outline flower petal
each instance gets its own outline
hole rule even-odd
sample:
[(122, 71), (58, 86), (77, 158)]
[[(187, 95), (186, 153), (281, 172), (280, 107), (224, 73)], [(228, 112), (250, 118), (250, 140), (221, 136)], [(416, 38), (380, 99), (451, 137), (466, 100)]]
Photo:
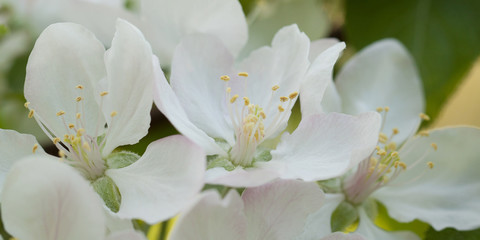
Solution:
[[(449, 226), (461, 230), (470, 230), (480, 227), (480, 220), (477, 213), (480, 208), (480, 177), (476, 167), (479, 162), (480, 151), (478, 147), (478, 139), (480, 139), (480, 129), (467, 127), (456, 127), (436, 130), (432, 131), (429, 137), (419, 137), (408, 141), (400, 152), (400, 158), (408, 165), (413, 166), (400, 174), (398, 178), (389, 185), (375, 192), (373, 196), (382, 202), (387, 208), (390, 215), (401, 222), (407, 222), (417, 219), (428, 223), (438, 231)], [(438, 144), (438, 150), (434, 151), (430, 145), (432, 142)], [(428, 169), (427, 164), (431, 160), (435, 165), (432, 169)]]
[[(324, 94), (328, 86), (333, 84), (333, 68), (342, 51), (345, 47), (345, 43), (341, 42), (334, 45), (321, 53), (310, 66), (302, 83), (300, 93), (302, 117), (306, 117), (324, 112), (322, 102)], [(329, 94), (332, 94), (332, 89), (329, 89)]]
[(418, 114), (424, 111), (424, 98), (422, 84), (413, 59), (405, 48), (398, 41), (391, 39), (386, 39), (374, 43), (367, 47), (352, 58), (341, 70), (336, 79), (336, 85), (343, 102), (343, 112), (351, 114), (357, 114), (369, 111), (373, 111), (378, 107), (382, 107), (389, 106), (390, 110), (385, 123), (384, 131), (388, 134), (396, 127), (401, 131), (395, 138), (396, 143), (402, 142), (409, 136), (417, 130), (419, 118)]
[(1, 198), (1, 207), (2, 217), (7, 231), (17, 238), (27, 240), (32, 239), (39, 240), (62, 239), (76, 240), (93, 239), (103, 239), (105, 232), (105, 219), (101, 200), (96, 193), (92, 190), (87, 181), (72, 168), (45, 156), (31, 156), (15, 164), (9, 173), (6, 180)]
[[(105, 71), (103, 61), (104, 47), (90, 31), (79, 25), (71, 23), (56, 23), (46, 28), (37, 40), (27, 63), (25, 86), (24, 92), (26, 98), (30, 103), (29, 107), (35, 111), (35, 117), (41, 121), (55, 136), (62, 137), (66, 134), (72, 134), (59, 116), (55, 115), (60, 111), (65, 111), (63, 117), (68, 124), (77, 122), (76, 113), (81, 112), (85, 131), (93, 136), (97, 126), (105, 125), (94, 96), (94, 87), (100, 79), (105, 76)], [(75, 102), (78, 96), (84, 98), (80, 103)], [(82, 90), (75, 88), (80, 84), (85, 88)], [(85, 112), (81, 111), (83, 104)]]
[(168, 83), (162, 70), (159, 65), (158, 58), (154, 56), (153, 60), (155, 75), (155, 81), (154, 96), (155, 104), (158, 108), (168, 119), (180, 133), (186, 136), (194, 142), (199, 145), (206, 151), (207, 155), (212, 155), (217, 154), (226, 155), (226, 152), (217, 145), (214, 140), (192, 123), (185, 112), (179, 101), (179, 100)]
[(378, 239), (399, 240), (421, 240), (418, 236), (412, 232), (408, 231), (386, 231), (376, 226), (368, 216), (364, 209), (360, 207), (358, 208), (359, 214), (359, 218), (360, 218), (358, 227), (355, 232), (361, 235), (367, 239)]
[(115, 233), (110, 235), (105, 239), (107, 240), (147, 240), (147, 239), (142, 233), (132, 230), (125, 230), (127, 231), (117, 232)]
[(35, 145), (39, 148), (35, 150), (35, 154), (40, 155), (47, 155), (42, 148), (37, 142), (34, 136), (27, 134), (21, 134), (17, 132), (12, 130), (0, 129), (0, 192), (1, 194), (6, 175), (11, 168), (14, 163), (23, 158), (30, 155), (34, 154), (33, 149)]
[(247, 25), (241, 6), (237, 0), (213, 0), (207, 1), (185, 0), (178, 0), (174, 1), (166, 0), (141, 0), (141, 14), (149, 24), (149, 29), (143, 29), (147, 37), (153, 45), (154, 50), (163, 64), (169, 65), (175, 48), (182, 38), (190, 34), (199, 33), (204, 33), (217, 37), (227, 47), (228, 51), (236, 55), (247, 41)]
[(333, 213), (338, 206), (345, 198), (343, 194), (330, 194), (326, 193), (325, 196), (325, 200), (322, 207), (318, 210), (308, 216), (303, 232), (300, 236), (295, 239), (300, 240), (314, 240), (319, 239), (324, 236), (326, 236), (332, 232), (331, 227), (331, 217)]
[[(289, 96), (292, 92), (299, 91), (301, 78), (302, 79), (309, 65), (308, 60), (309, 39), (304, 33), (300, 31), (296, 25), (290, 25), (279, 30), (272, 41), (272, 47), (262, 47), (252, 52), (249, 57), (241, 62), (238, 69), (249, 73), (246, 84), (246, 90), (237, 92), (248, 97), (253, 104), (258, 104), (265, 111), (267, 118), (263, 121), (267, 127), (273, 122), (278, 112), (278, 104), (282, 103), (278, 100), (282, 96)], [(286, 125), (289, 118), (290, 112), (285, 116), (280, 124)], [(272, 94), (272, 87), (277, 84), (280, 88)], [(270, 136), (275, 134), (266, 132), (265, 135)], [(236, 90), (232, 86), (232, 93)], [(279, 129), (280, 131), (285, 129)]]
[[(150, 125), (150, 112), (153, 101), (153, 83), (154, 75), (152, 61), (152, 54), (151, 49), (140, 31), (135, 27), (124, 20), (119, 19), (117, 22), (117, 31), (112, 42), (112, 47), (105, 53), (105, 63), (107, 72), (107, 76), (104, 90), (108, 91), (108, 95), (104, 96), (103, 110), (105, 118), (109, 127), (108, 134), (103, 152), (105, 156), (118, 146), (137, 143), (140, 139), (148, 133), (148, 129)], [(118, 112), (114, 118), (110, 116), (112, 112)]]
[(218, 167), (207, 170), (205, 182), (211, 184), (215, 184), (228, 186), (233, 187), (254, 187), (262, 185), (275, 179), (279, 177), (278, 173), (269, 169), (267, 164), (257, 164), (253, 167), (247, 168), (238, 167), (231, 171), (226, 170), (222, 167)]
[(245, 214), (247, 218), (248, 230), (248, 235), (247, 239), (252, 240), (256, 239), (289, 240), (293, 238), (301, 233), (308, 215), (313, 212), (317, 211), (322, 205), (324, 194), (316, 183), (308, 183), (297, 180), (280, 180), (258, 187), (252, 188), (248, 188), (243, 192), (242, 196), (245, 206)]
[(192, 199), (201, 189), (203, 185), (205, 166), (205, 154), (201, 148), (183, 136), (175, 135), (158, 140), (150, 144), (142, 157), (136, 162), (124, 168), (107, 170), (105, 174), (112, 178), (118, 187), (122, 198), (118, 216), (122, 218), (139, 218), (151, 224), (172, 217), (192, 201)]
[(310, 62), (314, 62), (314, 61), (321, 53), (339, 43), (339, 40), (335, 38), (324, 38), (322, 39), (316, 40), (311, 42), (310, 46), (309, 55), (309, 60)]
[(213, 191), (204, 192), (196, 203), (184, 211), (178, 219), (171, 232), (169, 239), (174, 240), (195, 240), (199, 239), (218, 240), (242, 240), (246, 239), (246, 219), (243, 211), (244, 207), (241, 198), (235, 190), (231, 190), (223, 200), (221, 198), (217, 192)]
[(339, 232), (335, 232), (337, 233), (333, 233), (321, 239), (322, 240), (367, 240), (361, 236), (357, 234), (346, 234)]
[(220, 78), (223, 74), (231, 75), (233, 72), (232, 68), (234, 59), (230, 52), (225, 48), (219, 40), (211, 36), (198, 34), (187, 37), (178, 45), (172, 62), (172, 66), (170, 82), (173, 90), (192, 123), (212, 137), (224, 139), (232, 145), (234, 144), (234, 132), (231, 125), (226, 121), (228, 114), (226, 103), (226, 85)]
[(273, 158), (268, 164), (274, 163), (279, 164), (283, 164), (284, 168), (281, 172), (281, 178), (290, 179), (302, 179), (306, 181), (312, 181), (323, 180), (339, 176), (344, 173), (350, 168), (371, 154), (378, 140), (378, 131), (380, 127), (380, 117), (378, 113), (370, 112), (356, 116), (334, 113), (314, 115), (302, 120), (300, 124), (297, 128), (291, 135), (285, 134), (276, 149), (271, 152)]

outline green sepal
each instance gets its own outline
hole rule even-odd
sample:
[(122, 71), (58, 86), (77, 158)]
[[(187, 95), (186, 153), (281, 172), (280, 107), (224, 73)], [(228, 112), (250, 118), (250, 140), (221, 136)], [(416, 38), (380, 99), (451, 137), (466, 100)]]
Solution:
[(322, 181), (318, 181), (317, 183), (320, 187), (325, 193), (337, 193), (341, 192), (341, 179), (337, 178), (335, 178), (331, 179)]
[(353, 205), (345, 201), (339, 204), (339, 205), (332, 214), (331, 219), (331, 226), (332, 232), (343, 231), (348, 227), (355, 223), (358, 219), (359, 218), (357, 210)]
[(235, 165), (227, 158), (223, 156), (215, 155), (211, 155), (207, 156), (207, 169), (209, 169), (217, 167), (222, 167), (226, 169), (228, 171), (232, 171), (235, 169)]
[(128, 166), (137, 161), (140, 157), (138, 154), (132, 152), (126, 151), (118, 151), (120, 152), (116, 152), (112, 153), (107, 157), (106, 162), (109, 169), (114, 169), (123, 168)]
[(257, 149), (256, 154), (254, 158), (254, 162), (259, 162), (257, 161), (263, 162), (267, 162), (271, 160), (272, 158), (272, 156), (270, 152), (272, 150), (268, 149)]
[(379, 214), (378, 205), (375, 199), (371, 198), (367, 198), (362, 204), (369, 218), (374, 222), (378, 215)]
[(108, 208), (113, 212), (118, 212), (120, 207), (121, 201), (121, 195), (118, 189), (118, 188), (114, 182), (111, 178), (107, 176), (102, 176), (104, 177), (99, 178), (92, 183), (92, 185), (94, 189), (100, 196), (103, 200)]

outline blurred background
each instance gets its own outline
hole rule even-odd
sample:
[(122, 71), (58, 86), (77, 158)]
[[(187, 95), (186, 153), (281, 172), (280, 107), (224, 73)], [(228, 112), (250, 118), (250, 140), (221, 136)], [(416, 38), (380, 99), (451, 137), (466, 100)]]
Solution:
[[(249, 40), (239, 57), (245, 56), (253, 49), (269, 44), (275, 32), (283, 26), (295, 23), (313, 40), (327, 37), (336, 38), (347, 43), (347, 48), (336, 66), (337, 70), (353, 55), (364, 47), (382, 38), (395, 38), (402, 42), (414, 57), (423, 82), (427, 105), (426, 113), (433, 119), (424, 128), (435, 128), (453, 125), (471, 125), (480, 127), (480, 61), (478, 57), (480, 53), (480, 0), (408, 0), (396, 1), (374, 0), (240, 0), (249, 24)], [(60, 0), (0, 0), (0, 128), (11, 129), (35, 135), (47, 151), (56, 154), (55, 148), (49, 145), (49, 141), (33, 119), (27, 119), (27, 111), (24, 106), (23, 88), (26, 62), (36, 38), (45, 26), (53, 22), (70, 20), (58, 12), (55, 6)], [(378, 224), (387, 229), (410, 229), (426, 239), (480, 239), (480, 231), (460, 232), (450, 229), (437, 233), (427, 225), (418, 221), (407, 224), (400, 224), (389, 218), (384, 211), (378, 220)], [(137, 144), (123, 148), (142, 154), (148, 143), (165, 136), (178, 133), (154, 106), (152, 110), (152, 121), (149, 134)], [(120, 9), (134, 13), (139, 10), (139, 0), (88, 0), (92, 4), (107, 9)], [(288, 129), (293, 130), (300, 120), (299, 109), (297, 105)], [(35, 5), (34, 11), (28, 12), (22, 11), (22, 3)]]

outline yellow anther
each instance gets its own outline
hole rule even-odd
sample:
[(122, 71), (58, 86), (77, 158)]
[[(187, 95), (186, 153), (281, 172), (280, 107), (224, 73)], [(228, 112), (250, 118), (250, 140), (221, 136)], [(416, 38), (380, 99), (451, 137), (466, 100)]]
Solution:
[(280, 104), (278, 107), (279, 112), (284, 112), (285, 110)]
[(58, 153), (59, 157), (64, 158), (65, 158), (65, 154), (64, 151), (60, 150), (59, 151)]
[(28, 118), (32, 118), (34, 114), (34, 110), (32, 109), (31, 109), (28, 114)]
[(285, 102), (289, 100), (289, 98), (284, 96), (282, 96), (281, 98), (280, 96), (280, 101), (283, 102)]
[(250, 105), (250, 101), (248, 97), (243, 97), (244, 102), (245, 106), (246, 106)]
[(74, 143), (75, 137), (74, 135), (70, 135), (69, 138), (72, 143)]
[(106, 91), (102, 91), (100, 94), (101, 97), (108, 95), (108, 92)]
[(377, 107), (376, 110), (378, 112), (382, 112), (383, 110), (383, 108), (381, 107)]
[(53, 143), (56, 144), (60, 142), (61, 141), (60, 138), (56, 137), (52, 139)]
[(77, 137), (79, 137), (83, 136), (84, 132), (85, 134), (85, 129), (81, 128), (77, 130)]
[(399, 161), (398, 163), (398, 167), (399, 166), (401, 167), (405, 170), (407, 167), (406, 163), (402, 162)]
[(29, 103), (28, 101), (24, 103), (24, 107), (28, 109), (28, 108), (30, 104), (30, 101)]
[(393, 151), (397, 149), (397, 146), (395, 142), (389, 142), (387, 146), (387, 149)]
[(246, 72), (240, 72), (239, 71), (238, 76), (247, 77), (250, 75)]
[(387, 153), (385, 150), (381, 149), (378, 151), (377, 150), (377, 155), (381, 156), (385, 156)]
[(220, 77), (220, 79), (226, 82), (230, 80), (230, 77), (228, 75), (224, 75)]
[(70, 124), (67, 126), (71, 129), (75, 128), (75, 125), (74, 124)]
[(77, 144), (81, 143), (81, 138), (79, 137), (74, 137), (73, 142), (72, 140), (73, 144), (77, 145)]
[(236, 94), (230, 99), (230, 103), (232, 103), (232, 104), (236, 101), (239, 96)]
[(378, 151), (381, 149), (379, 148), (381, 147), (377, 146), (374, 148)]
[(262, 112), (259, 112), (260, 117), (263, 117), (261, 118), (266, 119), (266, 115), (265, 112), (261, 111)]
[(422, 131), (418, 133), (420, 134), (418, 135), (423, 136), (427, 136), (425, 137), (429, 136), (429, 132), (427, 131)]
[(83, 100), (83, 98), (79, 96), (78, 98), (77, 96), (76, 100), (75, 98), (76, 102), (79, 102)]
[(70, 135), (66, 134), (64, 136), (64, 140), (67, 141), (69, 141)]
[(76, 88), (81, 90), (84, 89), (83, 85), (77, 85)]
[(384, 108), (385, 112), (388, 112), (390, 108), (387, 106)]
[(431, 169), (433, 169), (434, 165), (434, 163), (430, 161), (428, 163), (427, 161), (427, 166)]
[(280, 87), (278, 85), (274, 85), (272, 88), (272, 91), (275, 91), (279, 89)]
[(438, 147), (436, 143), (431, 143), (431, 145), (435, 151), (439, 148)]
[(398, 168), (399, 162), (400, 161), (395, 161), (394, 163), (394, 167), (397, 168)]
[(77, 119), (80, 119), (81, 118), (81, 114), (79, 113), (77, 113), (76, 116)]
[(399, 129), (397, 128), (393, 128), (392, 133), (393, 131), (394, 136), (395, 135), (399, 133)]
[(399, 153), (395, 151), (396, 152), (392, 152), (391, 156), (393, 157), (397, 157), (399, 154)]
[(290, 99), (293, 99), (298, 96), (298, 92), (294, 91), (296, 92), (292, 92), (289, 96)]
[(116, 111), (112, 111), (110, 115), (112, 118), (116, 116), (118, 113)]
[(420, 118), (426, 121), (429, 121), (430, 119), (430, 117), (424, 113), (420, 113), (419, 116)]
[(56, 116), (61, 116), (65, 114), (65, 111), (61, 110), (61, 111), (58, 112), (57, 111)]
[(380, 131), (379, 138), (379, 142), (385, 144), (388, 140), (388, 136), (385, 134), (381, 132)]
[(32, 152), (35, 153), (38, 148), (38, 144), (34, 144), (33, 149), (32, 147)]
[(91, 150), (90, 145), (86, 142), (84, 142), (82, 146), (84, 148), (82, 149), (86, 149), (85, 150), (90, 152)]
[(231, 88), (229, 86), (226, 90), (227, 93), (230, 93), (231, 92)]

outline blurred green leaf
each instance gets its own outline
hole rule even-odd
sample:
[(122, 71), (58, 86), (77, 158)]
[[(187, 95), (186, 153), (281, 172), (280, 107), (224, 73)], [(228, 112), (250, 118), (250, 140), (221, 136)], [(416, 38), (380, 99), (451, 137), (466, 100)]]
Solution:
[(377, 201), (378, 213), (377, 217), (375, 220), (375, 224), (386, 230), (395, 231), (407, 230), (415, 233), (423, 239), (425, 233), (430, 226), (426, 223), (416, 220), (406, 223), (401, 223), (397, 221), (389, 216), (387, 210), (384, 205)]
[(460, 0), (456, 1), (444, 0), (411, 0), (395, 1), (373, 0), (364, 1), (346, 0), (346, 33), (348, 42), (359, 49), (379, 39), (390, 37), (399, 39), (410, 51), (416, 60), (424, 85), (427, 102), (427, 114), (433, 117), (437, 115), (448, 96), (452, 93), (468, 71), (480, 52), (480, 1), (474, 0)]
[(448, 228), (438, 232), (436, 231), (432, 228), (431, 228), (427, 231), (425, 240), (439, 240), (437, 239), (446, 240), (476, 240), (480, 239), (480, 229), (469, 231), (458, 231), (454, 229), (450, 228)]
[(0, 24), (0, 38), (1, 38), (6, 34), (8, 33), (8, 29), (6, 25), (2, 24)]

